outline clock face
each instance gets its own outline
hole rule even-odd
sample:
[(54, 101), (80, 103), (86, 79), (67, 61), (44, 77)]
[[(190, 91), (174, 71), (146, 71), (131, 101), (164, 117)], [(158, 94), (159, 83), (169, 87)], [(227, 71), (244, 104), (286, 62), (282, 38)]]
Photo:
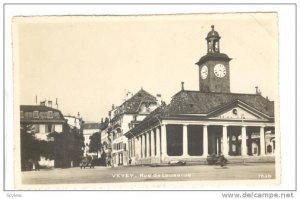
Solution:
[(222, 78), (226, 75), (226, 69), (224, 65), (222, 64), (219, 64), (215, 65), (214, 69), (214, 73), (217, 77)]
[(202, 79), (206, 79), (208, 74), (208, 68), (205, 64), (201, 69), (201, 77)]

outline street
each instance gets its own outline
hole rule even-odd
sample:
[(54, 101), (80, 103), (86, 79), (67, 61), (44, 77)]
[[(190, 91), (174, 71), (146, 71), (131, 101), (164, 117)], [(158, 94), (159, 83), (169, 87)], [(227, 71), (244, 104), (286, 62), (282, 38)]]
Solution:
[(255, 179), (275, 179), (275, 163), (250, 163), (248, 164), (236, 164), (228, 165), (225, 167), (205, 165), (181, 166), (167, 166), (161, 167), (139, 166), (131, 166), (110, 168), (108, 167), (100, 167), (81, 169), (79, 167), (62, 169), (43, 170), (22, 172), (22, 176), (23, 184), (66, 184), (89, 183), (106, 183), (129, 182), (154, 181), (172, 181), (221, 180), (232, 180)]

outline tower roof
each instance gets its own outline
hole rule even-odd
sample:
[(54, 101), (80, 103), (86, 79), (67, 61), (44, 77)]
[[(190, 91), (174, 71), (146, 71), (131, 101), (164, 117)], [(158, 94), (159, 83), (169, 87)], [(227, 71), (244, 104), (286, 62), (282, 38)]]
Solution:
[(229, 56), (223, 53), (207, 53), (207, 55), (202, 56), (198, 62), (196, 64), (200, 66), (201, 65), (206, 62), (210, 60), (226, 61), (230, 61), (232, 59), (228, 57)]
[(219, 33), (218, 32), (214, 30), (214, 25), (211, 26), (212, 29), (208, 34), (206, 38), (207, 39), (212, 38), (210, 37), (220, 38)]

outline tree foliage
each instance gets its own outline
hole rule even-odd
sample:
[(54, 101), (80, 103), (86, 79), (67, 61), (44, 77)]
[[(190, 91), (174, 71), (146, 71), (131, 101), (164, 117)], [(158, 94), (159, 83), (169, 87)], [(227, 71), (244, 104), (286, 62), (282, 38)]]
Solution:
[(55, 167), (70, 167), (71, 165), (71, 161), (73, 161), (74, 166), (78, 166), (80, 160), (83, 155), (82, 148), (84, 145), (84, 140), (83, 135), (80, 129), (75, 128), (71, 128), (67, 125), (64, 126), (64, 131), (61, 133), (54, 132), (49, 134), (48, 137), (52, 137), (54, 141), (53, 154), (55, 161)]
[(90, 136), (89, 151), (90, 152), (97, 152), (98, 155), (98, 151), (102, 150), (101, 149), (101, 137), (99, 132), (97, 132), (95, 133)]
[(22, 170), (26, 170), (30, 168), (30, 164), (40, 160), (40, 155), (48, 159), (55, 160), (55, 167), (71, 167), (71, 161), (73, 161), (73, 165), (75, 166), (79, 165), (80, 160), (83, 155), (82, 149), (84, 145), (84, 140), (83, 135), (81, 129), (73, 128), (72, 129), (66, 124), (64, 125), (63, 132), (59, 133), (55, 132), (50, 133), (46, 136), (52, 141), (40, 140), (35, 138), (34, 126), (30, 124), (21, 124), (21, 158)]

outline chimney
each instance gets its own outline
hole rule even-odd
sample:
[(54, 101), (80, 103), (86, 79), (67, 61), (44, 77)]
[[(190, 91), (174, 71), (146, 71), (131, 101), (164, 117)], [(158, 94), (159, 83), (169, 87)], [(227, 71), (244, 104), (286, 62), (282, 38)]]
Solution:
[(38, 98), (36, 94), (35, 99), (36, 106), (38, 103)]
[(181, 82), (181, 90), (184, 91), (184, 82)]
[(41, 101), (40, 104), (42, 106), (46, 106), (46, 101)]
[(162, 99), (161, 94), (157, 94), (156, 97), (157, 102), (158, 106), (161, 106), (162, 102)]
[(259, 88), (258, 87), (257, 85), (255, 88), (256, 89), (256, 93), (257, 95), (261, 95), (261, 92)]
[(56, 98), (56, 105), (55, 103), (57, 110), (58, 108), (58, 98)]
[(52, 108), (52, 100), (48, 100), (48, 106)]
[(112, 104), (112, 110), (116, 109), (115, 108), (114, 104)]

